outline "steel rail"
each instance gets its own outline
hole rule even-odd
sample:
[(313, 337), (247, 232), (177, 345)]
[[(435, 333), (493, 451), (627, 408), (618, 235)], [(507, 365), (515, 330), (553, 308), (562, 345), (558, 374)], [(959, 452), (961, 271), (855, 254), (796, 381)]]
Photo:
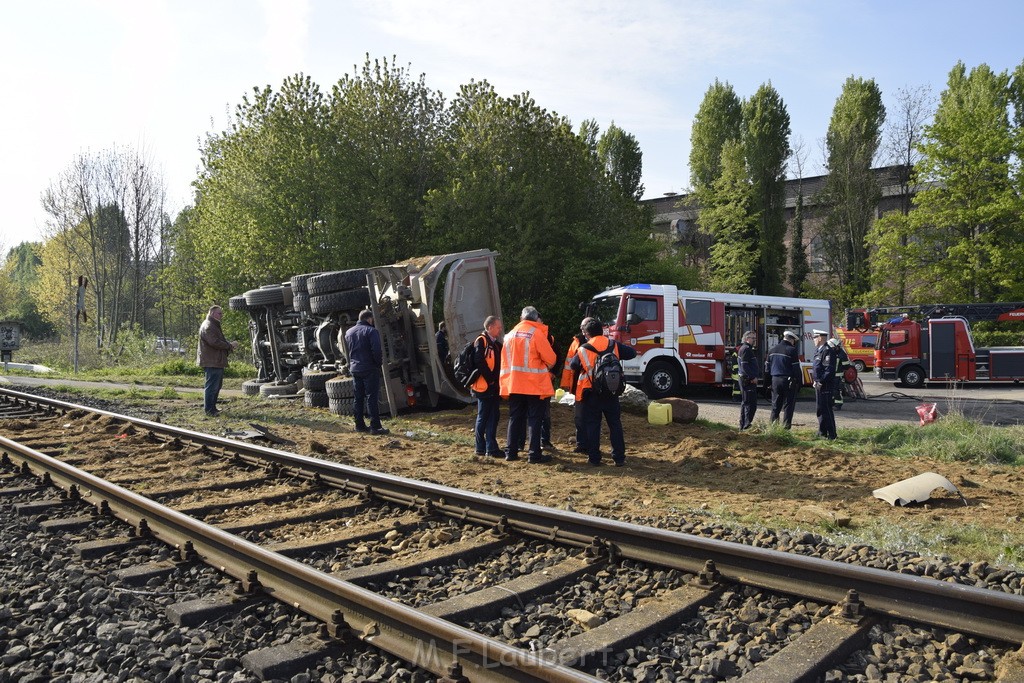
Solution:
[[(437, 485), (325, 461), (98, 410), (87, 409), (178, 438), (186, 438), (210, 447), (240, 454), (252, 462), (269, 462), (295, 475), (318, 479), (326, 484), (410, 507), (417, 507), (460, 520), (497, 526), (531, 537), (590, 547), (596, 551), (694, 573), (702, 572), (710, 560), (724, 579), (804, 598), (840, 604), (853, 589), (868, 610), (894, 618), (914, 621), (1011, 643), (1024, 643), (1024, 596), (724, 541), (543, 507), (514, 500)], [(43, 403), (64, 409), (83, 409), (77, 405), (42, 398)], [(0, 388), (0, 393), (16, 394), (23, 399), (39, 398)]]
[(4, 437), (0, 436), (0, 450), (26, 463), (30, 469), (46, 476), (55, 484), (97, 506), (103, 500), (112, 515), (133, 525), (138, 536), (152, 537), (180, 549), (240, 580), (247, 593), (263, 592), (332, 626), (332, 634), (344, 638), (348, 632), (413, 664), (441, 675), (448, 673), (452, 663), (459, 662), (465, 674), (481, 681), (596, 681), (594, 677), (564, 666), (550, 656), (513, 647), (341, 580), (204, 523)]

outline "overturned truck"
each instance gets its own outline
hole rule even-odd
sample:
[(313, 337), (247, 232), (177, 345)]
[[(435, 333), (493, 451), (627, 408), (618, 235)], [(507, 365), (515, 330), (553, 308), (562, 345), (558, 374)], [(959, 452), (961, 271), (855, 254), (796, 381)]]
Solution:
[(495, 266), (496, 251), (480, 250), (414, 258), (401, 263), (349, 270), (296, 275), (287, 282), (262, 286), (229, 299), (229, 309), (248, 312), (252, 357), (259, 374), (242, 385), (248, 395), (302, 397), (308, 407), (326, 407), (338, 415), (349, 415), (354, 411), (353, 389), (344, 334), (358, 320), (358, 311), (369, 307), (381, 336), (383, 352), (381, 414), (396, 415), (400, 409), (422, 406), (436, 407), (444, 398), (468, 403), (471, 399), (467, 390), (454, 380), (451, 364), (437, 348), (436, 334), (440, 321), (445, 321), (451, 349), (459, 349), (478, 333), (486, 316), (501, 313)]

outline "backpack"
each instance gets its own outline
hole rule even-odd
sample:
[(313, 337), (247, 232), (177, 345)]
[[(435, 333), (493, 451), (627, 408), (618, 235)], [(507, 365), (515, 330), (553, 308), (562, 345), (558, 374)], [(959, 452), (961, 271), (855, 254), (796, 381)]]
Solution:
[(588, 342), (581, 347), (597, 354), (597, 358), (592, 369), (591, 378), (593, 388), (600, 397), (620, 397), (624, 391), (625, 385), (623, 369), (619, 358), (615, 353), (615, 342), (610, 342), (606, 351), (600, 352)]
[(453, 372), (455, 379), (464, 387), (469, 388), (480, 374), (480, 370), (476, 366), (476, 343), (481, 337), (477, 337), (466, 344), (460, 352), (454, 363)]

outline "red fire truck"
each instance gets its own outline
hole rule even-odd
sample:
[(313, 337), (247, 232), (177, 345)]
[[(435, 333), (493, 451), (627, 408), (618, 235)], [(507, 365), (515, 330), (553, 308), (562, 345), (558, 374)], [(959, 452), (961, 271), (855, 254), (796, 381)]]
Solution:
[(811, 331), (815, 328), (831, 330), (831, 302), (819, 300), (678, 290), (672, 285), (634, 284), (607, 290), (594, 297), (587, 308), (587, 314), (600, 319), (605, 325), (607, 334), (618, 342), (635, 347), (637, 358), (623, 363), (627, 381), (640, 385), (651, 398), (659, 398), (675, 394), (684, 385), (727, 386), (731, 384), (731, 363), (726, 357), (739, 343), (744, 330), (752, 330), (758, 335), (757, 349), (763, 361), (767, 349), (779, 342), (787, 329), (801, 336), (800, 349), (805, 385), (811, 385), (809, 370), (814, 348)]
[[(878, 325), (879, 339), (875, 354), (875, 371), (880, 379), (900, 382), (909, 387), (920, 387), (926, 382), (986, 382), (1009, 381), (1019, 383), (1024, 377), (1024, 347), (1003, 347), (975, 348), (970, 323), (980, 321), (1024, 321), (1024, 302), (982, 304), (940, 304), (882, 309), (854, 309), (847, 312), (847, 322), (867, 323), (888, 316), (890, 321)], [(913, 321), (912, 316), (921, 316), (923, 322)]]

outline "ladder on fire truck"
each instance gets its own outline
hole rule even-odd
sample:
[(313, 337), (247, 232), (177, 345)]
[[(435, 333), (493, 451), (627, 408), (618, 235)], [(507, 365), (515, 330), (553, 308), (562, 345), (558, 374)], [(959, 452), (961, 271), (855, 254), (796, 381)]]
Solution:
[(932, 304), (894, 307), (854, 308), (846, 310), (846, 330), (867, 330), (877, 325), (887, 322), (892, 318), (906, 316), (921, 322), (936, 318), (949, 317), (962, 317), (969, 322), (990, 321), (1024, 321), (1024, 302), (1008, 302), (1002, 303)]

